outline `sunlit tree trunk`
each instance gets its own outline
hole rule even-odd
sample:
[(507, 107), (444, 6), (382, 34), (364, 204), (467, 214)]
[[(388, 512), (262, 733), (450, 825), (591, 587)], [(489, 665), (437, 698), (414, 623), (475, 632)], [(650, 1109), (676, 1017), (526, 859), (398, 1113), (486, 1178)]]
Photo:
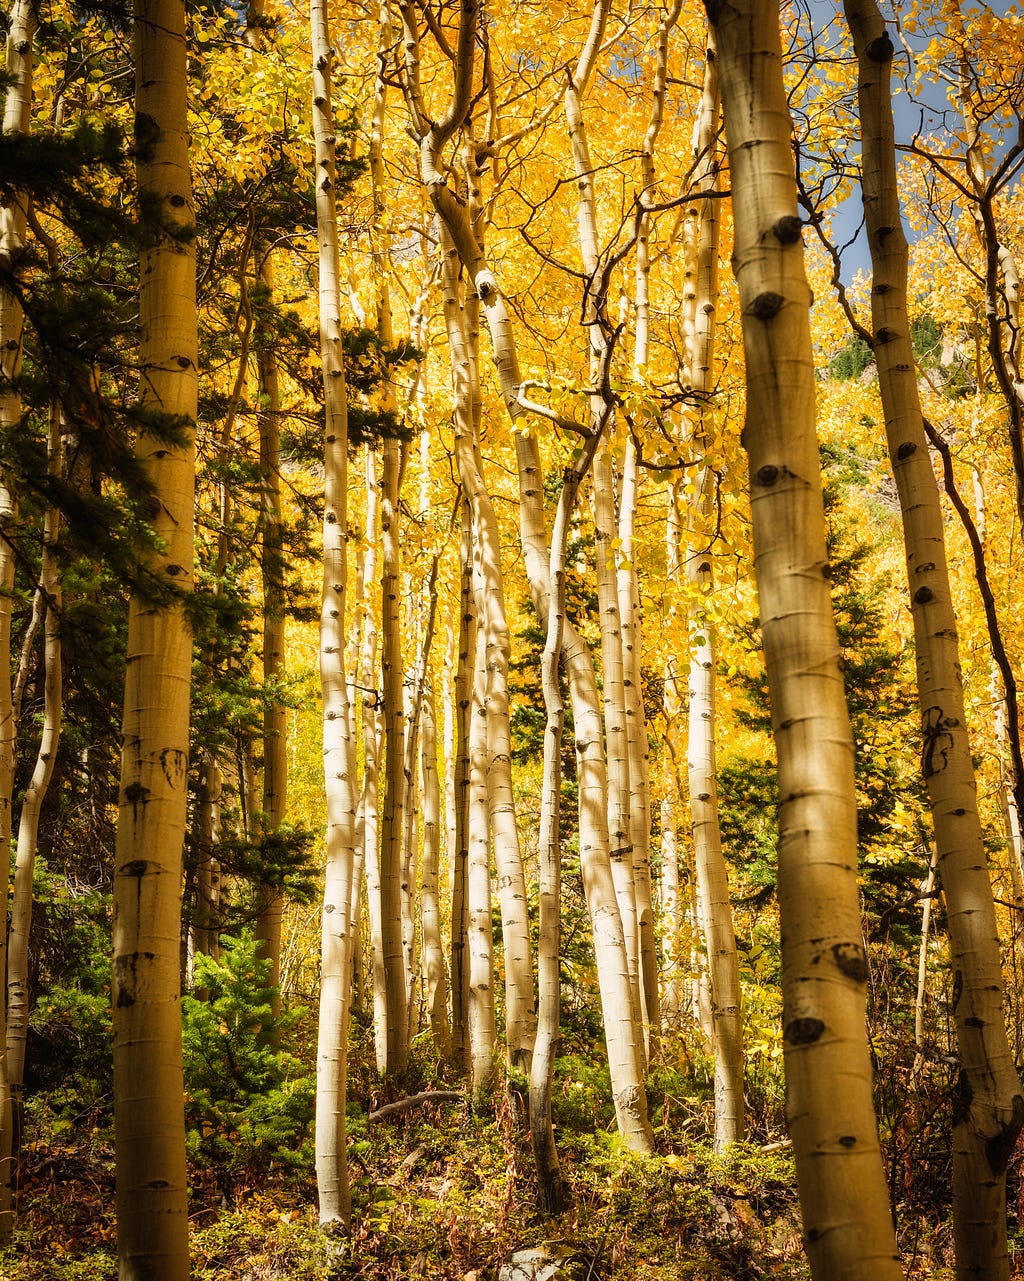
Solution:
[(317, 1055), (316, 1160), (320, 1223), (349, 1222), (350, 1205), (346, 1146), (347, 1030), (350, 992), (351, 926), (349, 915), (356, 861), (355, 824), (358, 796), (351, 703), (345, 668), (346, 654), (348, 431), (340, 304), (340, 278), (335, 176), (335, 129), (331, 98), (331, 67), (335, 55), (330, 40), (326, 8), (321, 0), (311, 0), (310, 16), (313, 64), (313, 113), (316, 150), (316, 201), (319, 256), (319, 316), (325, 411), (325, 487), (323, 529), (323, 589), (320, 628), (320, 668), (323, 699), (323, 748), (327, 809), (326, 864), (321, 937), (321, 982)]
[[(7, 967), (7, 1063), (16, 1137), (21, 1131), (26, 1044), (29, 1010), (29, 943), (32, 921), (34, 875), (42, 804), (52, 779), (61, 730), (63, 694), (61, 625), (62, 593), (57, 558), (60, 518), (58, 509), (48, 505), (44, 518), (41, 570), (38, 587), (44, 613), (44, 709), (40, 741), (34, 769), (23, 798), (19, 819)], [(61, 411), (55, 402), (50, 407), (48, 439), (48, 470), (51, 480), (58, 485), (62, 475)]]
[[(619, 1128), (625, 1142), (636, 1150), (652, 1151), (653, 1142), (644, 1089), (642, 1035), (632, 1015), (633, 1004), (621, 924), (611, 876), (607, 819), (607, 782), (599, 699), (591, 655), (577, 634), (567, 626), (564, 653), (574, 711), (580, 790), (580, 834), (581, 866), (593, 931), (613, 1094)], [(407, 98), (420, 145), (421, 175), (436, 212), (445, 225), (480, 302), (491, 338), (493, 360), (503, 399), (516, 426), (523, 414), (519, 399), (521, 379), (510, 316), (492, 271), (487, 265), (463, 204), (447, 185), (439, 152), (466, 115), (472, 95), (473, 57), (478, 9), (474, 3), (461, 13), (452, 104), (441, 121), (433, 122), (425, 109), (419, 84), (419, 31), (410, 3), (401, 3)], [(519, 429), (515, 433), (520, 493), (520, 529), (533, 602), (540, 616), (547, 618), (550, 582), (543, 500), (543, 474), (536, 435)]]
[(582, 104), (596, 65), (611, 8), (610, 0), (595, 0), (589, 32), (578, 61), (562, 96), (577, 187), (577, 224), (581, 259), (586, 281), (582, 316), (587, 337), (591, 394), (590, 429), (602, 437), (592, 462), (591, 479), (602, 664), (602, 696), (607, 773), (607, 799), (609, 854), (626, 953), (636, 1026), (647, 1024), (647, 1012), (641, 994), (639, 933), (630, 812), (631, 791), (629, 746), (615, 548), (617, 529), (609, 439), (612, 408), (603, 393), (603, 377), (609, 352), (609, 327), (604, 303), (598, 298), (600, 262), (597, 197)]
[(437, 757), (436, 719), (432, 686), (428, 685), (423, 698), (420, 727), (423, 843), (422, 870), (422, 970), (423, 998), (434, 1042), (441, 1054), (448, 1057), (451, 1037), (447, 1011), (448, 986), (443, 954), (438, 886), (440, 854), (441, 809)]
[(907, 250), (898, 195), (890, 84), (893, 46), (874, 0), (846, 0), (845, 8), (860, 63), (858, 93), (862, 125), (864, 211), (873, 268), (872, 332), (891, 460), (901, 501), (922, 715), (922, 769), (928, 789), (935, 831), (938, 874), (944, 894), (954, 978), (953, 1006), (961, 1064), (953, 1115), (953, 1213), (958, 1277), (963, 1281), (993, 1281), (1010, 1276), (1006, 1237), (1006, 1169), (1024, 1121), (1024, 1099), (1005, 1031), (999, 939), (966, 723), (955, 617), (951, 601), (940, 500), (925, 434), (913, 358), (907, 303)]
[(971, 207), (977, 233), (985, 258), (985, 293), (987, 345), (993, 371), (1007, 410), (1007, 434), (1013, 468), (1015, 501), (1020, 534), (1024, 535), (1024, 383), (1021, 378), (1020, 351), (1020, 283), (1017, 262), (1011, 247), (1001, 235), (996, 214), (996, 196), (1006, 179), (1004, 167), (997, 164), (995, 181), (987, 173), (986, 156), (991, 145), (989, 129), (981, 127), (971, 107), (972, 79), (977, 79), (967, 52), (969, 33), (965, 30), (964, 17), (957, 9), (954, 21), (963, 46), (959, 64), (959, 87), (967, 140), (966, 167), (968, 184), (974, 198)]
[(377, 691), (377, 630), (372, 599), (376, 582), (379, 499), (375, 453), (372, 444), (365, 449), (365, 547), (360, 598), (357, 605), (361, 635), (358, 682), (361, 692), (361, 717), (363, 772), (357, 819), (357, 845), (361, 850), (365, 878), (373, 1007), (373, 1022), (376, 1066), (382, 1074), (387, 1068), (387, 998), (381, 923), (379, 777), (384, 728), (382, 700)]
[[(639, 937), (641, 986), (647, 1018), (649, 1052), (656, 1048), (661, 1022), (661, 1002), (658, 952), (655, 932), (650, 861), (651, 825), (650, 768), (642, 673), (641, 614), (638, 577), (633, 546), (635, 515), (641, 477), (636, 446), (631, 433), (627, 439), (622, 472), (618, 532), (620, 547), (617, 580), (622, 631), (631, 788), (630, 819)], [(655, 149), (664, 118), (668, 71), (669, 38), (678, 21), (682, 7), (681, 0), (672, 0), (659, 23), (650, 115), (640, 154), (641, 200), (636, 244), (634, 378), (641, 383), (646, 377), (650, 351), (650, 263), (649, 240), (652, 219), (643, 206), (655, 200)]]
[[(1015, 904), (1019, 907), (1024, 906), (1024, 835), (1021, 828), (1021, 817), (1017, 802), (1018, 782), (1009, 730), (1009, 711), (1007, 693), (999, 665), (994, 655), (991, 662), (989, 684), (993, 714), (993, 734), (1000, 781), (1000, 798), (1007, 848), (1007, 865)], [(975, 525), (979, 546), (984, 549), (987, 535), (985, 496), (979, 468), (972, 467), (975, 502)]]
[(528, 1068), (534, 1037), (534, 994), (527, 899), (512, 786), (508, 672), (511, 644), (506, 614), (501, 565), (498, 521), (484, 479), (477, 437), (480, 412), (478, 304), (473, 299), (463, 299), (459, 281), (460, 261), (448, 235), (442, 234), (444, 306), (454, 380), (456, 461), (472, 524), (476, 613), (483, 634), (486, 659), (485, 711), (487, 734), (487, 782), (502, 925), (505, 971), (506, 1042), (510, 1062), (522, 1069)]
[(180, 1012), (180, 933), (183, 843), (186, 809), (192, 635), (182, 597), (193, 587), (194, 426), (197, 408), (197, 334), (194, 221), (188, 157), (187, 86), (184, 6), (176, 0), (143, 0), (135, 14), (135, 150), (141, 214), (146, 230), (140, 261), (140, 401), (145, 410), (160, 417), (160, 430), (142, 429), (135, 450), (154, 490), (152, 523), (161, 547), (145, 555), (162, 596), (133, 592), (129, 608), (121, 771), (114, 879), (112, 991), (118, 1243), (121, 1281), (178, 1281), (189, 1276), (188, 1231)]
[(486, 656), (482, 629), (478, 629), (476, 640), (476, 664), (469, 745), (469, 832), (467, 878), (469, 977), (468, 1015), (472, 1094), (477, 1100), (483, 1097), (494, 1080), (496, 1034), (495, 1019), (493, 941), (491, 909), (490, 844), (487, 779)]
[[(695, 482), (685, 567), (688, 588), (690, 657), (688, 735), (688, 779), (695, 868), (708, 973), (715, 1055), (715, 1150), (744, 1138), (743, 1048), (738, 959), (727, 872), (719, 828), (716, 753), (716, 657), (715, 628), (710, 609), (714, 588), (716, 474), (710, 454), (713, 447), (715, 309), (719, 292), (719, 202), (712, 197), (702, 203), (699, 214), (689, 378), (696, 399), (692, 449), (700, 463)], [(694, 189), (712, 192), (718, 187), (719, 148), (717, 138), (719, 110), (718, 76), (713, 43), (708, 46), (701, 111), (696, 131)]]
[(680, 514), (680, 481), (676, 480), (668, 486), (665, 542), (666, 584), (669, 600), (666, 612), (666, 656), (663, 669), (662, 707), (665, 750), (663, 784), (665, 791), (661, 807), (661, 871), (662, 963), (666, 978), (661, 1010), (667, 1026), (677, 1031), (686, 1002), (682, 963), (683, 929), (686, 912), (684, 888), (681, 883), (680, 812), (683, 803), (681, 781), (681, 659), (677, 639), (687, 633), (678, 603), (683, 580), (682, 525)]
[(454, 797), (455, 807), (454, 844), (451, 856), (452, 895), (451, 959), (453, 1058), (458, 1068), (468, 1074), (470, 1070), (469, 1006), (470, 1002), (469, 905), (468, 889), (470, 789), (470, 740), (472, 723), (477, 624), (472, 582), (473, 574), (471, 519), (468, 503), (463, 500), (460, 548), (460, 612), (458, 649), (454, 685), (455, 725)]
[[(421, 795), (418, 763), (422, 764), (420, 735), (427, 691), (436, 618), (437, 582), (440, 553), (436, 553), (416, 599), (409, 582), (405, 593), (410, 605), (409, 634), (422, 637), (411, 681), (407, 680), (407, 727), (404, 769), (406, 798), (403, 873), (403, 945), (408, 982), (409, 1040), (419, 1031), (423, 1007), (422, 986), (425, 970), (424, 917), (435, 913), (435, 925), (440, 929), (437, 917), (436, 818), (433, 831), (435, 866), (431, 874), (433, 903), (429, 909), (424, 900), (423, 878), (427, 876), (425, 865), (421, 864)], [(420, 926), (421, 952), (417, 955), (417, 922)], [(434, 941), (440, 948), (439, 933)]]
[(743, 442), (748, 454), (756, 570), (779, 775), (779, 896), (783, 975), (783, 1021), (789, 1130), (793, 1143), (808, 1256), (813, 1276), (821, 1281), (874, 1281), (901, 1276), (874, 1115), (865, 1014), (867, 968), (857, 893), (857, 853), (853, 750), (831, 603), (815, 420), (815, 380), (809, 321), (810, 292), (806, 282), (780, 42), (778, 6), (771, 0), (712, 1), (707, 10), (716, 34), (723, 112), (729, 151), (735, 232), (734, 264), (742, 310), (747, 389)]
[(404, 707), (404, 664), (401, 650), (399, 553), (400, 537), (398, 506), (403, 459), (399, 442), (390, 439), (384, 443), (381, 512), (382, 542), (381, 611), (382, 678), (385, 727), (385, 791), (381, 825), (381, 930), (387, 1006), (387, 1072), (404, 1071), (408, 1056), (408, 979), (403, 944), (403, 874), (402, 836), (405, 816), (404, 791), (405, 720)]
[(637, 451), (631, 433), (626, 441), (618, 516), (618, 548), (617, 584), (622, 647), (624, 692), (630, 784), (629, 817), (639, 950), (639, 977), (645, 1030), (648, 1040), (648, 1058), (653, 1057), (659, 1036), (661, 1007), (651, 868), (650, 767), (641, 660), (642, 620), (638, 577), (634, 557), (634, 524), (640, 481)]
[(927, 991), (928, 965), (928, 955), (931, 933), (931, 921), (936, 881), (936, 859), (934, 847), (929, 862), (928, 872), (922, 887), (922, 917), (918, 964), (917, 987), (914, 1006), (915, 1045), (917, 1050), (914, 1066), (915, 1073), (921, 1070), (926, 1060), (925, 1014)]

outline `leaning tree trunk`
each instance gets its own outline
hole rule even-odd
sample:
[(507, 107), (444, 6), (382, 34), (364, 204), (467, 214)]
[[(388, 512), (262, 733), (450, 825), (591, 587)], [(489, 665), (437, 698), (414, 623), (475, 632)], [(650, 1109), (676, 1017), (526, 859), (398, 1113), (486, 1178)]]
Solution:
[(862, 128), (864, 213), (873, 265), (872, 336), (885, 415), (889, 451), (902, 507), (922, 721), (922, 770), (928, 788), (935, 833), (938, 874), (944, 894), (954, 978), (953, 1005), (961, 1063), (953, 1114), (953, 1216), (958, 1278), (962, 1281), (998, 1281), (1009, 1276), (1006, 1234), (1006, 1170), (1024, 1121), (1024, 1097), (1007, 1039), (1002, 997), (1001, 955), (965, 715), (955, 615), (952, 606), (939, 492), (928, 450), (913, 359), (907, 303), (907, 251), (898, 194), (890, 85), (893, 46), (874, 0), (844, 0), (859, 62), (859, 99)]
[(335, 130), (331, 98), (331, 69), (334, 57), (323, 0), (310, 0), (313, 65), (313, 113), (316, 150), (316, 200), (319, 253), (319, 318), (326, 419), (323, 536), (323, 586), (320, 625), (320, 668), (323, 699), (323, 751), (327, 808), (326, 865), (321, 934), (321, 982), (317, 1056), (317, 1089), (315, 1143), (320, 1222), (325, 1225), (350, 1220), (345, 1113), (347, 1090), (347, 1038), (350, 989), (352, 883), (356, 868), (355, 823), (358, 795), (351, 702), (346, 673), (348, 422), (340, 311), (340, 279), (335, 177)]
[(771, 0), (712, 0), (707, 9), (716, 33), (724, 120), (729, 148), (735, 229), (734, 262), (742, 313), (747, 386), (744, 444), (748, 454), (755, 557), (779, 777), (779, 895), (783, 974), (783, 1015), (788, 1113), (811, 1273), (821, 1281), (878, 1281), (901, 1276), (873, 1109), (870, 1056), (865, 1027), (867, 965), (857, 894), (857, 852), (853, 749), (831, 602), (815, 418), (815, 380), (809, 321), (810, 292), (806, 282), (780, 40), (778, 5)]
[(141, 431), (135, 451), (153, 489), (152, 522), (161, 549), (144, 553), (156, 588), (133, 592), (129, 609), (119, 810), (115, 853), (112, 980), (118, 1243), (121, 1281), (183, 1281), (189, 1271), (180, 997), (180, 948), (182, 860), (187, 794), (192, 636), (184, 599), (193, 584), (194, 429), (197, 406), (197, 334), (194, 221), (188, 154), (187, 85), (184, 5), (178, 0), (143, 0), (135, 13), (136, 86), (135, 149), (141, 213), (145, 229), (140, 265), (140, 401), (145, 411), (160, 422)]

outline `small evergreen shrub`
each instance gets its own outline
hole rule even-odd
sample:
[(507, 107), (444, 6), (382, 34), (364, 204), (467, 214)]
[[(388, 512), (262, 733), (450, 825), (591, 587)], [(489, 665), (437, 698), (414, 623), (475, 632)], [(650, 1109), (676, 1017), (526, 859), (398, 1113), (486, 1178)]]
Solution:
[(242, 1178), (313, 1167), (308, 1142), (313, 1112), (314, 1076), (288, 1048), (285, 1038), (302, 1016), (302, 1011), (273, 1017), (268, 962), (257, 956), (257, 944), (250, 933), (235, 939), (225, 939), (221, 961), (197, 955), (195, 966), (195, 989), (206, 997), (183, 996), (183, 1040), (188, 1154), (193, 1161), (212, 1170), (224, 1197), (229, 1196)]

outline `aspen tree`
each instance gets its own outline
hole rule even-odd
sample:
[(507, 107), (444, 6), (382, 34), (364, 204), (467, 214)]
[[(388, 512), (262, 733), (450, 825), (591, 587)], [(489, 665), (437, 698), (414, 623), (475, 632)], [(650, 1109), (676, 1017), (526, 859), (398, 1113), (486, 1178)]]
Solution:
[(135, 150), (141, 215), (146, 233), (140, 259), (140, 403), (156, 422), (141, 429), (135, 452), (153, 487), (152, 521), (161, 549), (146, 554), (154, 588), (132, 593), (129, 610), (119, 811), (115, 854), (112, 981), (118, 1245), (121, 1281), (181, 1281), (189, 1272), (179, 975), (182, 857), (187, 797), (188, 736), (192, 638), (183, 598), (193, 586), (194, 427), (197, 404), (197, 339), (194, 219), (188, 157), (187, 84), (184, 5), (177, 0), (142, 0), (135, 13)]
[(539, 864), (538, 980), (539, 1000), (537, 1037), (531, 1069), (529, 1098), (531, 1139), (543, 1206), (549, 1214), (560, 1214), (570, 1202), (570, 1189), (561, 1172), (554, 1136), (551, 1112), (551, 1092), (560, 1018), (560, 992), (561, 842), (560, 836), (561, 758), (564, 721), (564, 705), (559, 677), (566, 621), (566, 553), (572, 515), (581, 483), (591, 465), (601, 436), (594, 432), (573, 464), (565, 469), (552, 531), (549, 570), (551, 587), (541, 670), (545, 717), (543, 788), (538, 838)]
[(384, 442), (381, 502), (382, 555), (381, 602), (382, 694), (385, 729), (384, 803), (381, 819), (380, 881), (381, 891), (380, 913), (387, 1010), (387, 1042), (386, 1071), (394, 1073), (403, 1071), (408, 1061), (408, 969), (403, 946), (403, 900), (408, 897), (409, 887), (404, 888), (402, 838), (405, 822), (405, 758), (404, 665), (401, 647), (399, 571), (400, 539), (398, 504), (404, 461), (399, 442), (390, 440)]
[(346, 672), (348, 425), (340, 304), (340, 278), (335, 173), (335, 134), (332, 104), (332, 65), (335, 55), (330, 39), (326, 7), (322, 0), (311, 0), (312, 90), (316, 167), (316, 200), (319, 259), (319, 319), (326, 427), (323, 535), (323, 588), (320, 627), (320, 668), (323, 699), (323, 753), (327, 805), (326, 866), (321, 935), (321, 982), (317, 1053), (316, 1162), (321, 1224), (348, 1223), (350, 1208), (346, 1144), (347, 1043), (352, 927), (349, 917), (356, 860), (355, 821), (358, 799), (352, 710)]
[(469, 1020), (470, 982), (468, 869), (469, 865), (470, 740), (473, 706), (477, 621), (473, 589), (473, 565), (470, 510), (463, 499), (460, 547), (460, 614), (454, 685), (455, 718), (454, 803), (455, 815), (452, 863), (451, 984), (453, 1059), (459, 1069), (468, 1074), (470, 1069), (470, 1043)]
[(723, 112), (729, 152), (735, 232), (734, 266), (742, 311), (747, 393), (743, 441), (749, 460), (756, 570), (779, 775), (779, 893), (783, 966), (783, 1010), (788, 1122), (794, 1148), (806, 1246), (813, 1276), (821, 1281), (873, 1281), (901, 1276), (873, 1110), (870, 1059), (864, 1021), (867, 968), (857, 897), (856, 813), (853, 750), (830, 597), (815, 419), (814, 369), (809, 326), (809, 308), (782, 63), (778, 6), (766, 0), (713, 1), (706, 7), (716, 36)]
[(420, 731), (420, 762), (422, 785), (423, 856), (422, 871), (423, 998), (434, 1042), (441, 1054), (448, 1055), (451, 1040), (447, 1012), (447, 998), (448, 988), (442, 949), (440, 906), (438, 888), (440, 853), (440, 787), (437, 766), (436, 716), (432, 683), (428, 683), (423, 696)]
[[(7, 888), (10, 878), (16, 731), (17, 722), (11, 684), (11, 640), (16, 560), (14, 540), (18, 509), (12, 478), (4, 467), (0, 472), (0, 883)], [(0, 281), (0, 430), (14, 430), (21, 420), (22, 408), (19, 386), (22, 366), (24, 317), (18, 294), (5, 283), (17, 277), (18, 260), (25, 247), (26, 205), (24, 196), (17, 194), (0, 204), (0, 265), (4, 269)], [(11, 79), (4, 100), (3, 133), (28, 133), (31, 120), (34, 44), (36, 25), (35, 9), (29, 0), (16, 0), (8, 19), (5, 71)], [(0, 983), (0, 1136), (0, 1246), (8, 1242), (13, 1228), (12, 1191), (13, 1118), (6, 1043), (8, 1013), (6, 983)], [(0, 973), (6, 973), (8, 945), (6, 923), (0, 931)]]
[(481, 1100), (494, 1082), (496, 1033), (495, 1014), (493, 940), (491, 900), (490, 849), (487, 794), (486, 652), (482, 629), (477, 628), (475, 655), (476, 660), (469, 742), (468, 849), (467, 872), (467, 942), (469, 957), (468, 1016), (470, 1081), (473, 1099)]
[[(543, 475), (537, 436), (522, 428), (521, 376), (510, 315), (465, 208), (448, 185), (440, 154), (444, 142), (466, 116), (472, 99), (473, 58), (478, 10), (475, 5), (462, 11), (455, 60), (455, 88), (451, 105), (440, 122), (432, 122), (423, 105), (419, 79), (419, 31), (410, 4), (402, 4), (405, 88), (420, 146), (420, 173), (436, 212), (445, 225), (480, 304), (490, 334), (494, 369), (514, 428), (520, 496), (520, 532), (534, 606), (541, 617), (547, 618), (550, 584), (543, 496)], [(598, 690), (592, 658), (584, 641), (566, 625), (564, 659), (573, 706), (580, 785), (579, 798), (581, 867), (593, 933), (613, 1094), (619, 1128), (625, 1142), (638, 1151), (654, 1150), (644, 1088), (642, 1036), (635, 1020), (623, 934), (611, 875), (607, 815), (607, 780)]]
[[(614, 544), (617, 532), (608, 428), (598, 446), (590, 469), (602, 664), (602, 696), (607, 766), (607, 804), (610, 861), (626, 950), (635, 1020), (639, 1025), (648, 1025), (648, 1016), (641, 995), (640, 946), (630, 812), (631, 784), (622, 638)], [(584, 46), (562, 96), (577, 188), (577, 229), (585, 282), (582, 320), (587, 338), (591, 387), (590, 430), (595, 433), (608, 414), (607, 400), (600, 389), (609, 346), (607, 313), (602, 296), (597, 203), (594, 175), (582, 105), (602, 44), (611, 8), (610, 0), (596, 0)]]
[[(659, 1036), (661, 1017), (658, 953), (655, 935), (650, 863), (651, 822), (650, 803), (650, 771), (641, 664), (641, 613), (638, 578), (633, 547), (635, 515), (641, 477), (635, 440), (631, 431), (627, 437), (622, 471), (618, 523), (619, 553), (617, 575), (626, 703), (630, 782), (630, 826), (640, 954), (640, 982), (648, 1021), (645, 1028), (651, 1042)], [(682, 11), (681, 0), (672, 0), (658, 26), (650, 115), (640, 154), (641, 183), (636, 234), (634, 376), (637, 382), (645, 381), (650, 353), (650, 245), (651, 215), (646, 206), (655, 196), (655, 148), (663, 123), (667, 87), (669, 39)], [(671, 948), (671, 929), (664, 936)], [(673, 864), (668, 874), (670, 879), (677, 866)]]
[[(985, 256), (985, 297), (987, 346), (994, 374), (1007, 410), (1007, 434), (1013, 468), (1015, 501), (1020, 532), (1024, 536), (1024, 383), (1021, 378), (1020, 345), (1020, 280), (1016, 256), (1000, 231), (996, 214), (996, 198), (1011, 176), (1020, 142), (989, 176), (986, 170), (984, 135), (972, 110), (972, 89), (980, 86), (968, 55), (964, 18), (958, 6), (950, 14), (950, 23), (962, 46), (959, 61), (959, 86), (966, 137), (966, 166), (968, 187), (974, 198), (971, 208), (978, 239)], [(1017, 779), (1017, 788), (1024, 788), (1024, 780)]]
[[(411, 677), (406, 679), (406, 752), (403, 767), (407, 800), (404, 839), (403, 879), (410, 891), (403, 894), (403, 946), (408, 983), (409, 1038), (418, 1032), (421, 1002), (417, 994), (422, 992), (425, 975), (427, 916), (432, 918), (434, 957), (435, 964), (440, 958), (440, 942), (436, 895), (437, 867), (429, 874), (426, 868), (426, 816), (421, 812), (426, 803), (420, 787), (421, 733), (428, 684), (436, 617), (438, 571), (441, 555), (439, 550), (433, 554), (430, 570), (421, 582), (419, 592), (414, 593), (408, 576), (405, 594), (411, 608), (407, 634), (420, 634), (421, 642)], [(428, 462), (429, 448), (428, 432), (421, 433), (421, 459)], [(426, 524), (428, 511), (422, 483), (420, 517)], [(433, 875), (433, 902), (428, 907), (426, 881)], [(424, 822), (423, 840), (424, 862), (420, 864), (421, 835), (418, 829), (422, 815)], [(419, 956), (416, 952), (417, 922), (422, 943)], [(418, 913), (413, 893), (418, 883), (420, 888)]]
[[(739, 968), (727, 872), (719, 828), (716, 768), (716, 651), (714, 625), (709, 608), (714, 582), (713, 524), (716, 478), (708, 456), (711, 445), (709, 426), (714, 388), (713, 360), (719, 259), (718, 202), (712, 197), (700, 203), (688, 380), (696, 399), (693, 451), (701, 460), (695, 483), (684, 572), (690, 593), (689, 608), (690, 656), (688, 734), (688, 782), (696, 878), (709, 981), (715, 1063), (715, 1149), (720, 1152), (731, 1142), (742, 1140), (744, 1129), (744, 1080)], [(713, 42), (709, 38), (701, 109), (696, 126), (694, 189), (712, 192), (718, 188), (718, 74)]]
[[(61, 515), (56, 507), (48, 504), (44, 516), (40, 577), (37, 589), (44, 617), (43, 659), (44, 665), (44, 698), (43, 721), (36, 761), (23, 798), (19, 819), (7, 967), (7, 1060), (15, 1136), (21, 1133), (25, 1060), (29, 1012), (29, 947), (34, 893), (33, 886), (40, 818), (43, 802), (52, 779), (61, 732), (63, 692), (61, 630), (62, 592), (57, 558)], [(56, 402), (50, 405), (47, 448), (49, 477), (58, 484), (63, 472), (62, 413)]]
[[(481, 630), (485, 665), (484, 708), (486, 724), (486, 751), (488, 814), (501, 915), (505, 990), (506, 1047), (510, 1063), (523, 1070), (528, 1070), (535, 1030), (535, 1002), (528, 904), (514, 798), (508, 680), (511, 640), (506, 614), (499, 528), (486, 480), (479, 442), (482, 412), (479, 366), (479, 300), (465, 294), (462, 314), (466, 334), (461, 348), (468, 363), (463, 390), (469, 397), (471, 430), (456, 432), (456, 457), (473, 524), (474, 587), (478, 624)], [(466, 121), (460, 163), (466, 186), (468, 215), (473, 224), (483, 228), (486, 220), (481, 198), (471, 119)]]
[(476, 299), (463, 296), (458, 277), (459, 259), (448, 238), (442, 234), (444, 311), (452, 362), (455, 409), (455, 452), (460, 482), (467, 501), (471, 525), (475, 611), (484, 635), (486, 674), (485, 703), (489, 805), (502, 914), (506, 972), (506, 1038), (510, 1062), (522, 1069), (528, 1069), (534, 1034), (534, 994), (525, 883), (512, 787), (508, 667), (511, 649), (501, 566), (499, 529), (493, 503), (487, 488), (479, 442), (481, 403), (479, 367), (479, 305)]
[(365, 450), (365, 553), (362, 566), (362, 578), (357, 605), (361, 635), (358, 684), (364, 692), (361, 707), (361, 721), (363, 752), (363, 771), (358, 810), (356, 838), (365, 872), (373, 1010), (375, 1058), (378, 1071), (385, 1073), (387, 1066), (387, 1000), (381, 908), (379, 824), (379, 791), (380, 757), (384, 734), (383, 709), (375, 688), (377, 677), (377, 629), (370, 594), (376, 579), (379, 501), (375, 451), (369, 443)]
[(937, 869), (945, 900), (954, 978), (953, 1006), (960, 1057), (960, 1073), (953, 1099), (953, 1215), (958, 1279), (996, 1281), (1009, 1276), (1006, 1236), (1005, 1170), (1024, 1122), (1024, 1097), (1007, 1039), (1002, 999), (1001, 956), (965, 716), (956, 624), (950, 593), (939, 492), (928, 450), (913, 358), (907, 306), (907, 248), (898, 196), (890, 84), (893, 45), (874, 0), (845, 0), (845, 10), (859, 60), (858, 96), (862, 131), (864, 212), (873, 267), (871, 341), (878, 369), (890, 457), (901, 501), (922, 720), (922, 769), (928, 789), (935, 831)]

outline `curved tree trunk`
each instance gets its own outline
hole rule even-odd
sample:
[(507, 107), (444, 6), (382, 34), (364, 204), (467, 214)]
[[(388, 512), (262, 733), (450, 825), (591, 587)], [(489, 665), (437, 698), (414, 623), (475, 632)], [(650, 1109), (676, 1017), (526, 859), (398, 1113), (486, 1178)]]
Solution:
[(779, 775), (779, 895), (783, 956), (783, 1013), (788, 1115), (812, 1275), (821, 1281), (877, 1281), (901, 1276), (874, 1116), (865, 1014), (866, 963), (857, 892), (857, 853), (853, 750), (831, 605), (815, 418), (814, 369), (788, 110), (783, 80), (778, 7), (772, 0), (714, 0), (707, 8), (716, 34), (723, 112), (729, 149), (735, 230), (734, 262), (742, 312), (748, 388), (743, 443), (748, 453), (756, 569)]
[(192, 635), (182, 598), (193, 586), (194, 426), (197, 409), (197, 336), (194, 220), (188, 158), (187, 87), (184, 5), (178, 0), (140, 0), (135, 25), (136, 92), (135, 145), (141, 211), (146, 224), (139, 275), (141, 402), (175, 428), (178, 444), (144, 430), (135, 449), (155, 491), (153, 526), (161, 541), (161, 551), (147, 553), (150, 570), (168, 593), (159, 603), (133, 592), (129, 611), (119, 812), (115, 853), (112, 980), (118, 1244), (121, 1281), (184, 1281), (189, 1271), (180, 1012), (180, 930), (183, 844), (186, 809)]
[(1002, 998), (1001, 953), (966, 724), (955, 615), (952, 606), (938, 487), (930, 459), (917, 386), (907, 306), (907, 249), (898, 197), (890, 85), (893, 46), (874, 0), (846, 0), (845, 9), (858, 55), (865, 219), (872, 258), (872, 332), (891, 460), (901, 502), (915, 640), (923, 741), (922, 764), (933, 816), (938, 873), (945, 899), (954, 977), (953, 1005), (961, 1062), (953, 1115), (953, 1216), (959, 1281), (998, 1281), (1009, 1276), (1006, 1234), (1006, 1168), (1024, 1122), (1024, 1097), (1007, 1039)]

